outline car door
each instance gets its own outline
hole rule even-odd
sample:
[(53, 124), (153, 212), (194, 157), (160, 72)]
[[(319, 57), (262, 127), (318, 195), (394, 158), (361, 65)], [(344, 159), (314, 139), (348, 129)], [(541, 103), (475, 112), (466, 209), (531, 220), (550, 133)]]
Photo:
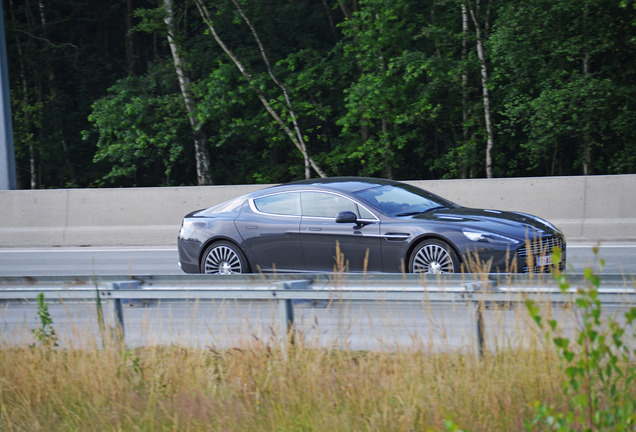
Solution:
[(252, 269), (255, 273), (260, 270), (269, 271), (302, 271), (304, 267), (303, 256), (299, 234), (301, 218), (300, 213), (300, 200), (298, 192), (291, 192), (268, 195), (249, 200), (247, 205), (243, 208), (239, 217), (235, 220), (235, 224), (247, 247), (247, 251), (256, 260), (258, 268)]
[[(306, 269), (310, 271), (329, 271), (340, 270), (337, 258), (339, 251), (344, 269), (352, 272), (375, 271), (382, 271), (382, 261), (380, 239), (380, 222), (372, 213), (362, 206), (348, 198), (334, 193), (325, 192), (303, 191), (301, 195), (302, 220), (300, 226), (300, 234), (303, 253)], [(337, 214), (343, 211), (353, 211), (362, 223), (336, 223)]]

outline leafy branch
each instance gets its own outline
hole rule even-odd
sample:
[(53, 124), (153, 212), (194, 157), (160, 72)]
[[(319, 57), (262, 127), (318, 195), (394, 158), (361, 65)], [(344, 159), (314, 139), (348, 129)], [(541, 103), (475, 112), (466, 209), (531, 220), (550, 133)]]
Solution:
[[(534, 321), (554, 345), (563, 363), (565, 378), (563, 385), (563, 396), (568, 402), (569, 412), (558, 412), (554, 407), (541, 403), (536, 404), (536, 414), (531, 423), (525, 425), (528, 431), (547, 426), (548, 430), (561, 431), (581, 430), (588, 431), (636, 431), (636, 394), (633, 386), (636, 379), (636, 366), (633, 361), (636, 350), (624, 341), (628, 330), (633, 330), (633, 324), (636, 317), (636, 308), (632, 307), (624, 314), (625, 322), (621, 323), (613, 317), (602, 313), (602, 305), (599, 296), (601, 277), (590, 268), (585, 268), (583, 286), (577, 287), (575, 302), (578, 326), (576, 337), (570, 338), (564, 336), (558, 322), (554, 318), (544, 321), (538, 306), (531, 300), (526, 300), (526, 307)], [(570, 292), (571, 287), (566, 274), (556, 269), (555, 278), (562, 293)], [(561, 251), (555, 250), (554, 262), (559, 262)], [(600, 270), (605, 262), (600, 258)], [(598, 247), (593, 252), (598, 256)]]
[(233, 2), (242, 18), (247, 24), (256, 40), (261, 55), (267, 67), (271, 79), (281, 90), (284, 96), (294, 126), (295, 132), (291, 130), (285, 122), (280, 114), (275, 110), (267, 99), (262, 90), (253, 84), (253, 78), (245, 66), (236, 55), (223, 41), (215, 29), (211, 15), (208, 9), (205, 5), (202, 0), (196, 0), (195, 2), (200, 13), (201, 17), (208, 28), (210, 33), (221, 48), (232, 61), (255, 93), (269, 114), (284, 131), (296, 147), (301, 153), (305, 161), (305, 174), (306, 178), (310, 178), (309, 166), (321, 177), (326, 177), (326, 175), (309, 154), (307, 148), (306, 144), (297, 122), (295, 113), (292, 107), (288, 92), (285, 86), (276, 78), (271, 69), (270, 64), (259, 37), (253, 25), (243, 12), (238, 3)]

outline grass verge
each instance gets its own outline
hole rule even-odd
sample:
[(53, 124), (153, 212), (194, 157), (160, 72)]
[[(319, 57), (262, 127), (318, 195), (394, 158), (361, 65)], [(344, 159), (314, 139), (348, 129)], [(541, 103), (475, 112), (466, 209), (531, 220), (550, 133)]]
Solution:
[(558, 406), (562, 379), (554, 350), (529, 349), (486, 354), (483, 360), (468, 354), (446, 353), (428, 354), (420, 351), (384, 353), (311, 348), (298, 343), (286, 353), (255, 342), (251, 346), (220, 351), (157, 346), (129, 350), (119, 345), (77, 350), (49, 347), (13, 347), (0, 350), (0, 429), (4, 431), (44, 431), (165, 430), (194, 431), (214, 430), (253, 431), (365, 431), (444, 430), (446, 420), (472, 431), (518, 430), (533, 417), (532, 402), (539, 400)]

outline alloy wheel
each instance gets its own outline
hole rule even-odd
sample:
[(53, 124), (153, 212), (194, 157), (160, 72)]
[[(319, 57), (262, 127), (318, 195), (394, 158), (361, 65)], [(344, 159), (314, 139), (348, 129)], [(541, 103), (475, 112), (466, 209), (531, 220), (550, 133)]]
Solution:
[(211, 249), (207, 255), (205, 260), (204, 269), (206, 274), (228, 274), (243, 273), (243, 264), (240, 257), (235, 250), (228, 246), (224, 245), (220, 245)]
[(451, 254), (447, 248), (436, 242), (429, 242), (420, 247), (415, 254), (412, 261), (412, 272), (417, 273), (435, 274), (444, 273), (451, 273), (455, 271), (455, 263)]

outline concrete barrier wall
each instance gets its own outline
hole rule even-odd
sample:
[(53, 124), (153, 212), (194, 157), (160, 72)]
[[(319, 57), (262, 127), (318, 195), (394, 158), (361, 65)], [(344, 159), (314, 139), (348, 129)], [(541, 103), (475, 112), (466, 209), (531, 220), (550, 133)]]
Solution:
[[(0, 191), (0, 247), (97, 246), (174, 246), (182, 217), (190, 211), (208, 207), (240, 195), (263, 188), (268, 185), (240, 185), (234, 186), (176, 187), (120, 189), (83, 189)], [(431, 191), (464, 206), (527, 212), (546, 218), (564, 231), (569, 241), (636, 241), (636, 175), (598, 176), (416, 181), (407, 182)]]
[(636, 241), (636, 175), (619, 175), (617, 176), (588, 176), (494, 179), (452, 180), (412, 182), (421, 187), (435, 192), (465, 206), (517, 211), (534, 214), (550, 221), (564, 232), (569, 241)]

